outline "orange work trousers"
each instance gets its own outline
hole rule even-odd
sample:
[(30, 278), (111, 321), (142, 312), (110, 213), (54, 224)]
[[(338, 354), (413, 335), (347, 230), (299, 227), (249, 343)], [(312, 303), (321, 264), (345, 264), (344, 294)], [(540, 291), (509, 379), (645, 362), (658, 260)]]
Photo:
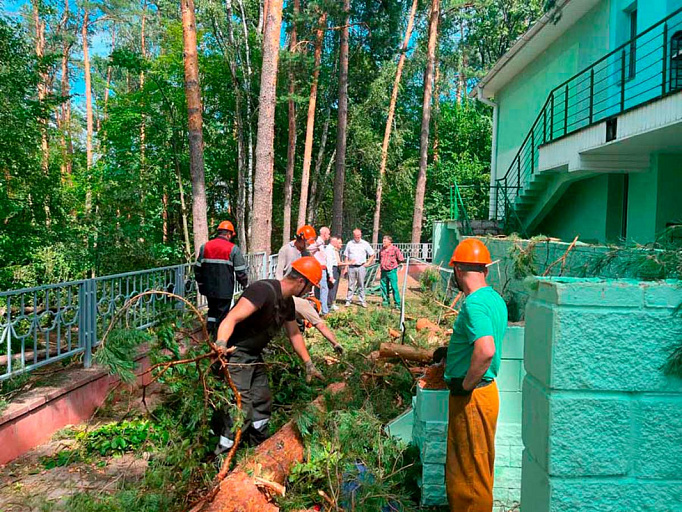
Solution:
[(494, 382), (487, 386), (475, 389), (469, 396), (456, 396), (451, 394), (449, 398), (449, 414), (447, 444), (446, 477), (446, 489), (450, 512), (491, 512), (493, 505), (493, 491), (495, 448), (494, 444), (499, 408), (498, 386)]

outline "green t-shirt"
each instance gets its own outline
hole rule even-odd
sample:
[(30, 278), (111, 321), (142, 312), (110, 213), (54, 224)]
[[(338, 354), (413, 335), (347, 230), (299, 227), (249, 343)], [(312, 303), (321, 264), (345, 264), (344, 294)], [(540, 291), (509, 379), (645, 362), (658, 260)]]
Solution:
[(445, 379), (464, 378), (469, 368), (475, 340), (485, 336), (493, 336), (496, 348), (490, 367), (483, 376), (483, 380), (492, 380), (496, 378), (498, 373), (501, 359), (502, 343), (506, 330), (508, 319), (507, 307), (501, 296), (491, 287), (487, 286), (479, 289), (467, 296), (453, 328), (453, 333), (448, 347)]

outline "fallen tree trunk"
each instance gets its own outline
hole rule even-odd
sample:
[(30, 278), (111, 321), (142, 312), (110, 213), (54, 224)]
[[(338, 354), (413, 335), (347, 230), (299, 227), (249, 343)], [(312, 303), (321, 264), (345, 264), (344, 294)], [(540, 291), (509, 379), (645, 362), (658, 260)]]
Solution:
[(430, 349), (423, 349), (410, 346), (392, 343), (381, 343), (379, 354), (381, 358), (401, 358), (407, 360), (430, 364), (433, 360), (433, 356), (434, 350)]
[[(201, 504), (193, 508), (192, 511), (217, 512), (279, 512), (279, 508), (270, 501), (264, 489), (282, 487), (294, 464), (303, 461), (304, 455), (303, 441), (294, 422), (290, 421), (257, 448), (253, 457), (239, 463), (231, 473), (220, 483), (218, 492), (211, 502)], [(345, 387), (345, 383), (335, 383), (327, 386), (327, 391), (339, 394)], [(319, 409), (324, 410), (323, 396), (319, 396), (313, 403)]]

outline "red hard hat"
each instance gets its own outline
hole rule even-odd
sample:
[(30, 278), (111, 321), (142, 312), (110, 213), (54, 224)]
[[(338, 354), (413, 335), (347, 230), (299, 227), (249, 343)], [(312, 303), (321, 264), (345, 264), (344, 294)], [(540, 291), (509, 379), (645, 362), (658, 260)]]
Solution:
[(226, 230), (235, 233), (235, 230), (233, 224), (229, 221), (223, 221), (218, 225), (218, 230)]
[(491, 257), (488, 249), (480, 240), (472, 238), (468, 238), (459, 243), (454, 250), (450, 262), (450, 266), (454, 266), (455, 263), (469, 264), (474, 265), (487, 265), (491, 263)]
[(322, 268), (319, 262), (313, 256), (307, 256), (298, 259), (292, 263), (291, 268), (295, 270), (311, 282), (314, 286), (319, 286), (322, 276)]
[(309, 225), (304, 225), (298, 229), (296, 233), (296, 237), (300, 239), (304, 239), (308, 244), (312, 244), (316, 240), (317, 236), (315, 229)]

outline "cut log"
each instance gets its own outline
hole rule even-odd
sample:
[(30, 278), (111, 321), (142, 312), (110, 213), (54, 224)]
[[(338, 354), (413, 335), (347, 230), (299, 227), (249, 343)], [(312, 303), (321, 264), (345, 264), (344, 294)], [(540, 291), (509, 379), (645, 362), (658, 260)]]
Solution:
[(416, 331), (428, 330), (432, 332), (440, 332), (441, 328), (426, 318), (418, 318), (416, 325)]
[(431, 363), (433, 359), (433, 349), (423, 349), (405, 345), (390, 343), (382, 343), (380, 346), (380, 358), (393, 358), (398, 357), (406, 360), (427, 363)]
[[(268, 482), (271, 489), (274, 483), (283, 487), (290, 471), (295, 464), (303, 461), (304, 455), (303, 441), (294, 422), (290, 420), (276, 433), (256, 448), (254, 456), (240, 462), (230, 474), (220, 483), (220, 487), (213, 501), (197, 509), (206, 512), (279, 512), (279, 507), (269, 501), (267, 494), (261, 490), (264, 486), (262, 482)], [(335, 383), (327, 386), (327, 391), (334, 394), (342, 391), (345, 387), (345, 383)], [(312, 403), (322, 411), (324, 399), (322, 395)]]

